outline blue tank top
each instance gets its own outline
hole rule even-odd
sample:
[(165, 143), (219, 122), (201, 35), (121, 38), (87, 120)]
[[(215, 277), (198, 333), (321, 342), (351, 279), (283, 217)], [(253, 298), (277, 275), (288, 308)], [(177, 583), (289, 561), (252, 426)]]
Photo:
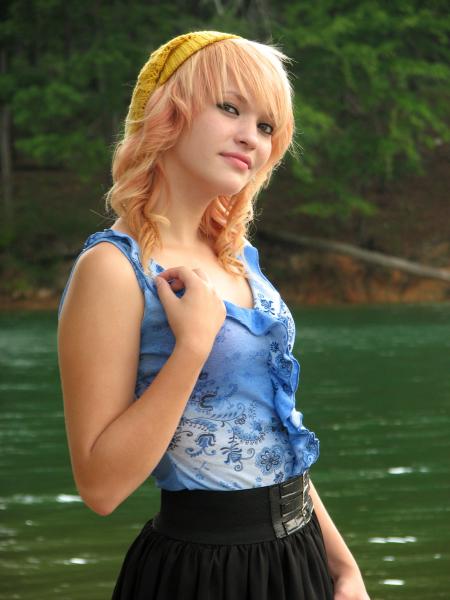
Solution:
[[(295, 394), (299, 383), (300, 365), (292, 353), (295, 337), (295, 323), (288, 308), (275, 288), (260, 270), (258, 250), (247, 240), (243, 252), (239, 257), (243, 261), (250, 276), (249, 282), (253, 295), (253, 307), (248, 309), (225, 300), (226, 318), (216, 337), (213, 347), (203, 367), (174, 434), (165, 453), (151, 474), (157, 487), (169, 490), (193, 489), (230, 490), (272, 485), (302, 473), (319, 458), (319, 439), (303, 425), (303, 415), (295, 408)], [(152, 382), (173, 351), (176, 340), (170, 328), (152, 276), (145, 275), (140, 261), (137, 241), (128, 235), (108, 228), (88, 236), (79, 255), (100, 242), (113, 243), (130, 261), (144, 296), (145, 305), (140, 334), (140, 354), (134, 397), (138, 398)], [(166, 269), (150, 258), (151, 273), (158, 274)], [(74, 264), (61, 298), (58, 313), (59, 317), (75, 264)], [(180, 297), (185, 293), (183, 288), (175, 294)]]

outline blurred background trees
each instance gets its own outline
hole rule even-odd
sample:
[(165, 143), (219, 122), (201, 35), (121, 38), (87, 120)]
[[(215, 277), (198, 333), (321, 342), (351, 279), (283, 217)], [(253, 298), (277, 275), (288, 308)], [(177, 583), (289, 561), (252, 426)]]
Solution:
[[(221, 0), (161, 3), (142, 1), (87, 2), (68, 3), (61, 0), (16, 0), (3, 3), (1, 13), (0, 103), (1, 107), (2, 219), (0, 246), (11, 261), (25, 262), (30, 253), (61, 235), (75, 238), (93, 226), (87, 217), (93, 198), (100, 198), (110, 184), (110, 166), (113, 144), (120, 134), (137, 74), (151, 51), (170, 38), (190, 30), (211, 29), (234, 32), (258, 41), (275, 43), (293, 60), (290, 70), (295, 88), (296, 140), (301, 150), (300, 161), (287, 155), (280, 179), (287, 183), (284, 215), (309, 217), (316, 221), (332, 223), (330, 234), (351, 219), (357, 224), (378, 212), (381, 206), (370, 197), (387, 191), (397, 182), (424, 172), (424, 158), (449, 143), (449, 20), (447, 3), (437, 0), (425, 3), (417, 0), (364, 1), (324, 0), (317, 2), (252, 0), (228, 2)], [(87, 204), (79, 197), (80, 215), (67, 200), (92, 192)]]

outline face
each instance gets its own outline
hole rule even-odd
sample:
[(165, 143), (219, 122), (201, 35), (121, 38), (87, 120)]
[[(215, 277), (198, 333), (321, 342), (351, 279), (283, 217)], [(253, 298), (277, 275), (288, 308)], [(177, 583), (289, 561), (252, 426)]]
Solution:
[[(175, 169), (176, 176), (183, 185), (199, 186), (212, 197), (219, 195), (233, 195), (242, 190), (245, 186), (266, 163), (271, 154), (273, 126), (265, 112), (263, 107), (258, 107), (249, 96), (247, 100), (239, 96), (238, 86), (229, 81), (224, 94), (224, 102), (210, 102), (194, 119), (191, 128), (183, 132), (174, 148), (170, 150), (166, 157)], [(226, 155), (239, 154), (241, 159)]]

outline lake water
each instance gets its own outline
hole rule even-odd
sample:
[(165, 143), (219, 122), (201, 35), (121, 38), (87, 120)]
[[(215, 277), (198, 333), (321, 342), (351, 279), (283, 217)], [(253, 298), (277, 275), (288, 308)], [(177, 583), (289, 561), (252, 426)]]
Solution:
[[(296, 407), (304, 413), (304, 423), (321, 438), (321, 456), (311, 470), (312, 479), (333, 519), (361, 567), (371, 600), (431, 600), (450, 597), (450, 468), (450, 304), (316, 308), (291, 307), (297, 324), (296, 356), (302, 365)], [(108, 600), (126, 550), (147, 519), (158, 511), (159, 491), (150, 479), (108, 517), (97, 516), (81, 502), (73, 482), (65, 434), (56, 352), (56, 312), (17, 312), (0, 314), (1, 465), (0, 502), (0, 597), (4, 600)]]

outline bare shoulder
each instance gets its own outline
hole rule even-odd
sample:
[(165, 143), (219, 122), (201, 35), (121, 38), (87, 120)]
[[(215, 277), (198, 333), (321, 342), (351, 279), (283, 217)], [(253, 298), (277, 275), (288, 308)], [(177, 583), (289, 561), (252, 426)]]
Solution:
[(110, 242), (104, 241), (96, 244), (81, 254), (77, 262), (76, 270), (79, 270), (88, 275), (94, 272), (100, 277), (111, 278), (119, 285), (125, 280), (129, 282), (132, 278), (136, 278), (133, 267), (131, 266), (130, 262), (120, 249)]
[(79, 301), (83, 298), (92, 305), (98, 302), (113, 302), (115, 298), (127, 304), (130, 308), (143, 309), (143, 296), (133, 268), (126, 256), (115, 245), (108, 242), (101, 242), (87, 250), (80, 255), (75, 266), (68, 292), (66, 302), (70, 302), (70, 296), (75, 294)]

